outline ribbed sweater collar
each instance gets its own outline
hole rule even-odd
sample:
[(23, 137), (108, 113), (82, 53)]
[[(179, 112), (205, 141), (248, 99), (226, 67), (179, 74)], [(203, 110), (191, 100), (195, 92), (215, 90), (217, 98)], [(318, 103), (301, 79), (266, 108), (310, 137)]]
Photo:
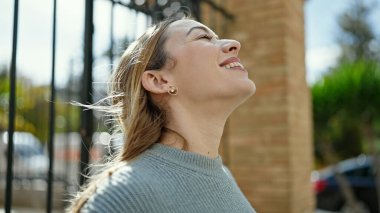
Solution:
[(163, 158), (167, 161), (177, 164), (181, 166), (189, 168), (193, 170), (203, 170), (209, 172), (211, 172), (222, 168), (223, 165), (221, 156), (219, 154), (215, 159), (208, 157), (204, 156), (200, 154), (192, 152), (182, 150), (158, 143), (154, 143), (147, 151), (147, 152), (156, 156)]

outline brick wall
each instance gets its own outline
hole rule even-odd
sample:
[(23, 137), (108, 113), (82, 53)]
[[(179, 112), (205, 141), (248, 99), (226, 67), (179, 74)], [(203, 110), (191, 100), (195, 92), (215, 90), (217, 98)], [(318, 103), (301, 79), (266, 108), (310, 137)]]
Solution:
[[(223, 142), (222, 152), (241, 189), (259, 213), (313, 212), (314, 204), (314, 199), (309, 177), (312, 166), (312, 129), (310, 96), (305, 77), (304, 28), (303, 0), (230, 0), (224, 2), (224, 7), (235, 15), (235, 20), (228, 23), (227, 32), (222, 36), (240, 40), (242, 48), (239, 56), (244, 65), (249, 71), (250, 77), (256, 83), (257, 93), (236, 111), (230, 118), (227, 124)], [(204, 23), (212, 25), (210, 16), (203, 13)]]

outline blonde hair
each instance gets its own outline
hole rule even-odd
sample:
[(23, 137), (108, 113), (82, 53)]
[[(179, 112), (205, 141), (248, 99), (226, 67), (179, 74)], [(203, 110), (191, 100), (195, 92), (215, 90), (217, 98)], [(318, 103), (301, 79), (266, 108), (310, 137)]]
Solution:
[(163, 46), (167, 38), (166, 30), (170, 24), (178, 19), (171, 18), (161, 22), (150, 28), (139, 38), (128, 47), (122, 56), (119, 64), (112, 78), (110, 94), (111, 106), (104, 111), (111, 113), (116, 116), (123, 133), (123, 145), (121, 150), (113, 160), (109, 164), (108, 168), (99, 174), (91, 178), (91, 180), (72, 201), (70, 206), (66, 212), (79, 212), (86, 202), (95, 192), (98, 184), (111, 175), (116, 170), (127, 162), (136, 158), (153, 144), (158, 141), (161, 136), (166, 120), (165, 112), (158, 105), (154, 103), (149, 94), (143, 87), (141, 81), (142, 75), (145, 70), (159, 70), (165, 65), (169, 57)]

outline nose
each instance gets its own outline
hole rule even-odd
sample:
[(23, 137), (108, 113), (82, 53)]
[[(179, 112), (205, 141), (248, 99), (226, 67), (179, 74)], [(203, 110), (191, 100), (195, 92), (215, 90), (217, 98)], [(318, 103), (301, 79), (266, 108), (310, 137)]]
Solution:
[(232, 52), (236, 54), (238, 53), (241, 47), (241, 46), (240, 42), (239, 42), (235, 40), (226, 39), (222, 45), (222, 48), (223, 52), (227, 53)]

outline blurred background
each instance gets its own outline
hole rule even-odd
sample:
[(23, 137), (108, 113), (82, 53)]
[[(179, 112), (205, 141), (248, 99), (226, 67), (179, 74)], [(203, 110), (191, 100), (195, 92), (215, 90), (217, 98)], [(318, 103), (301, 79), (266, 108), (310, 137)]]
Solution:
[[(10, 207), (16, 212), (62, 212), (72, 194), (76, 192), (85, 179), (81, 174), (88, 174), (88, 164), (102, 162), (118, 149), (107, 146), (113, 141), (109, 131), (112, 125), (102, 113), (75, 106), (71, 102), (94, 103), (107, 96), (108, 80), (123, 51), (134, 40), (151, 24), (171, 15), (184, 16), (184, 11), (191, 11), (193, 17), (209, 26), (221, 37), (234, 38), (242, 42), (242, 61), (249, 67), (250, 76), (256, 83), (258, 90), (257, 99), (266, 96), (282, 94), (283, 89), (270, 89), (262, 82), (275, 70), (256, 61), (269, 60), (270, 64), (289, 69), (281, 74), (304, 85), (294, 89), (303, 91), (306, 97), (299, 107), (305, 107), (306, 115), (293, 118), (306, 123), (306, 139), (299, 143), (310, 145), (299, 149), (305, 154), (305, 158), (297, 158), (296, 147), (282, 140), (274, 140), (271, 131), (261, 137), (254, 125), (247, 125), (243, 130), (235, 131), (233, 126), (240, 121), (239, 115), (249, 118), (259, 125), (274, 129), (283, 121), (265, 119), (257, 121), (256, 112), (251, 113), (245, 109), (259, 105), (267, 108), (271, 105), (254, 99), (234, 115), (227, 125), (222, 145), (222, 153), (225, 163), (230, 167), (243, 191), (259, 212), (379, 212), (380, 186), (380, 163), (379, 159), (380, 139), (380, 0), (297, 0), (286, 2), (275, 0), (262, 1), (226, 0), (195, 0), (191, 1), (159, 0), (69, 0), (61, 1), (35, 0), (31, 1), (21, 0), (15, 10), (15, 0), (1, 0), (0, 5), (0, 213)], [(301, 74), (294, 75), (285, 61), (279, 63), (275, 57), (260, 52), (260, 42), (270, 34), (261, 34), (266, 30), (285, 42), (286, 49), (280, 58), (291, 58), (293, 50), (300, 48), (296, 68)], [(268, 181), (268, 177), (258, 178), (256, 174), (267, 172), (258, 168), (271, 167), (285, 171), (286, 181), (274, 180), (280, 187)], [(241, 156), (256, 154), (257, 158), (236, 158), (234, 153), (239, 150), (239, 143), (250, 147), (252, 151)], [(8, 147), (10, 138), (13, 145), (13, 176), (6, 172), (10, 160)], [(286, 144), (286, 149), (276, 150), (277, 158), (268, 158), (273, 152), (276, 143)], [(266, 19), (262, 17), (279, 17), (275, 20), (264, 22), (262, 29), (260, 23), (244, 21)], [(304, 201), (296, 196), (300, 193), (308, 198), (304, 208), (295, 208)], [(276, 80), (268, 84), (270, 88), (275, 88), (282, 84)], [(260, 153), (257, 144), (270, 147)], [(276, 29), (290, 29), (295, 22), (298, 31)], [(14, 30), (14, 17), (17, 18), (17, 36)], [(288, 39), (297, 38), (295, 43), (286, 43)], [(300, 183), (307, 188), (289, 186)], [(274, 195), (283, 193), (289, 200)], [(287, 129), (298, 129), (293, 126), (281, 126)], [(264, 48), (271, 49), (270, 45), (265, 43)], [(290, 16), (298, 22), (288, 21)], [(303, 174), (297, 172), (293, 173), (294, 167)], [(275, 176), (273, 170), (267, 175)], [(287, 90), (291, 95), (293, 90)]]

